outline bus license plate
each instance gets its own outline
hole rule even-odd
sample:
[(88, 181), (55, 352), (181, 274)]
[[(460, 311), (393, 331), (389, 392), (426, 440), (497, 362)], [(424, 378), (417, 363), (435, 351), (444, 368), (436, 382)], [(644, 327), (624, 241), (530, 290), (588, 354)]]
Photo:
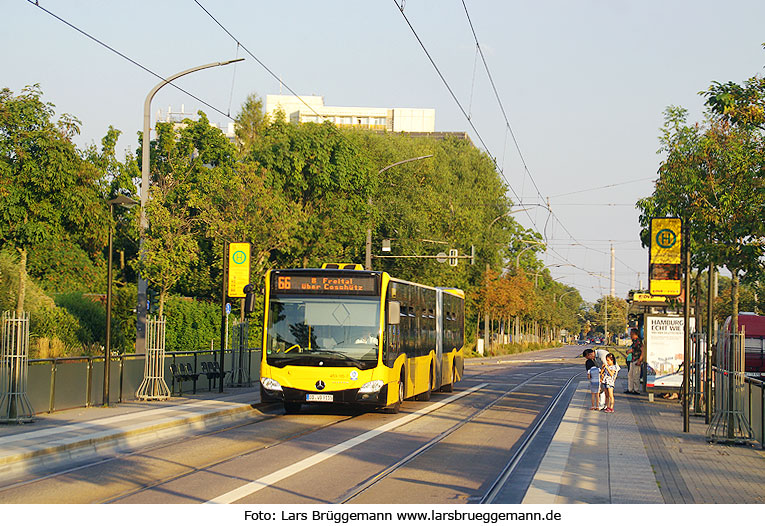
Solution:
[(306, 402), (333, 402), (333, 394), (306, 394)]

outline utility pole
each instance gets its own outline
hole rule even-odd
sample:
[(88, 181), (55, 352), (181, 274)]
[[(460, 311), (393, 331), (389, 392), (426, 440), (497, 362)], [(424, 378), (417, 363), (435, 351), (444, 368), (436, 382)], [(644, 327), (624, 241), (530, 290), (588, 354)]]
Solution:
[(613, 244), (611, 244), (610, 251), (611, 258), (610, 263), (610, 295), (612, 298), (615, 297), (615, 250)]
[[(488, 302), (485, 302), (484, 313), (484, 353), (488, 352), (489, 332), (489, 321), (488, 306)], [(490, 269), (489, 263), (486, 263), (486, 270), (487, 276)]]

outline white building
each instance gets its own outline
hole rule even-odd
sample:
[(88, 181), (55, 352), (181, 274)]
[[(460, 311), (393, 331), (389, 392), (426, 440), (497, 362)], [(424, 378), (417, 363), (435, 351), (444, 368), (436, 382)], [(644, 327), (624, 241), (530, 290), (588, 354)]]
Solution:
[[(199, 116), (195, 113), (186, 113), (184, 105), (181, 105), (181, 111), (173, 111), (171, 105), (163, 116), (162, 109), (158, 109), (156, 113), (156, 122), (174, 123), (175, 128), (183, 127), (183, 120), (187, 118), (196, 121)], [(231, 122), (224, 124), (210, 122), (210, 126), (220, 129), (230, 142), (235, 142), (236, 138), (235, 131), (235, 123)]]
[(435, 131), (435, 109), (399, 108), (343, 107), (325, 106), (323, 96), (266, 95), (266, 115), (272, 119), (277, 111), (281, 108), (287, 121), (293, 123), (320, 122), (328, 121), (339, 127), (349, 127), (397, 132), (410, 132), (431, 133)]

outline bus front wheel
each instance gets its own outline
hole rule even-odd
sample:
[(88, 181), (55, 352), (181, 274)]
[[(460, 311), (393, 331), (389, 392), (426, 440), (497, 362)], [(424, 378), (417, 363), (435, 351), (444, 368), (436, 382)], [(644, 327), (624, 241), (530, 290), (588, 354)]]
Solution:
[(402, 371), (399, 381), (397, 383), (397, 401), (393, 404), (385, 408), (385, 412), (391, 414), (398, 414), (399, 412), (405, 396), (405, 380), (404, 375)]

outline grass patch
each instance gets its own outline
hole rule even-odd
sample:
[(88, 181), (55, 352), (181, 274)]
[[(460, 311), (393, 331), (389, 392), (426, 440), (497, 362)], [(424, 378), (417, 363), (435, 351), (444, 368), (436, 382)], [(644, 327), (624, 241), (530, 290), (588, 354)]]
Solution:
[(484, 355), (477, 354), (474, 343), (470, 349), (466, 349), (465, 353), (465, 357), (469, 358), (474, 357), (490, 357), (520, 354), (526, 352), (560, 347), (564, 344), (557, 342), (548, 342), (544, 343), (513, 343), (502, 345), (497, 345), (485, 351)]

